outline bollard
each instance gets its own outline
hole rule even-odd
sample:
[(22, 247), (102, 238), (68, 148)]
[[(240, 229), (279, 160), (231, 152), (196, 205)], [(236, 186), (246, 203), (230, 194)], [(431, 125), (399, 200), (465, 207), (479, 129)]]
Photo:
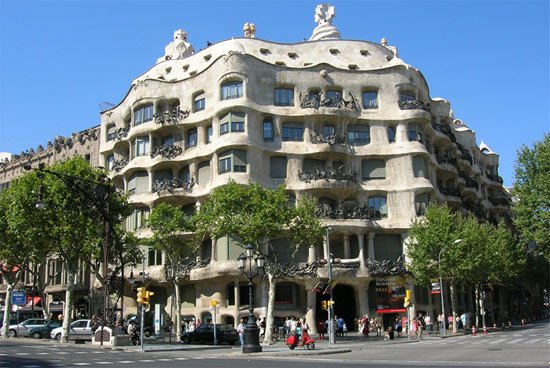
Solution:
[(483, 325), (483, 334), (486, 335), (487, 335), (487, 332), (486, 325)]
[(476, 336), (476, 329), (474, 325), (472, 328), (472, 336)]

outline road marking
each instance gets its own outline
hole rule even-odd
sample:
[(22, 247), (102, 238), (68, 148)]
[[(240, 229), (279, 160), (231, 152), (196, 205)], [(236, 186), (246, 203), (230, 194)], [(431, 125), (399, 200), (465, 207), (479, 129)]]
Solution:
[(20, 352), (16, 353), (16, 355), (27, 356), (25, 355), (30, 355), (30, 353), (24, 352)]
[(187, 360), (190, 358), (177, 357), (179, 358), (176, 358), (174, 359), (180, 361)]
[(100, 362), (95, 362), (95, 364), (104, 365), (109, 365), (114, 363), (115, 362), (103, 361), (98, 361)]
[(71, 353), (67, 352), (64, 352), (60, 351), (56, 353), (62, 355), (67, 355)]
[(124, 361), (120, 361), (117, 363), (124, 364), (128, 364), (135, 363), (135, 361), (131, 361), (128, 360)]
[(489, 344), (495, 344), (503, 342), (507, 340), (506, 338), (503, 338), (499, 339), (489, 342)]
[(150, 362), (154, 362), (154, 360), (149, 359), (146, 359), (142, 360), (138, 360), (138, 362), (148, 363)]
[(506, 343), (510, 344), (514, 344), (519, 342), (523, 340), (525, 340), (525, 338), (518, 338), (520, 339), (516, 339), (506, 342)]
[(40, 365), (26, 365), (22, 366), (22, 368), (42, 368), (42, 366)]
[(157, 361), (165, 362), (172, 361), (173, 361), (173, 359), (163, 358), (161, 359), (157, 359)]
[(543, 340), (543, 338), (536, 338), (538, 339), (534, 339), (529, 341), (525, 341), (524, 343), (531, 344), (535, 343), (541, 340)]
[(73, 365), (80, 366), (88, 366), (92, 364), (85, 362), (79, 362), (77, 363), (72, 363)]
[(39, 355), (49, 355), (52, 353), (48, 352), (40, 352), (35, 354)]

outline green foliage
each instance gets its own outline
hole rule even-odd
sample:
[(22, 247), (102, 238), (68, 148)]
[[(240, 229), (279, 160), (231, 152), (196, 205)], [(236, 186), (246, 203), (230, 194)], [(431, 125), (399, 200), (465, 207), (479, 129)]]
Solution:
[(258, 184), (250, 184), (246, 186), (230, 181), (227, 185), (216, 188), (210, 197), (201, 207), (196, 216), (197, 233), (202, 237), (218, 238), (227, 235), (235, 237), (243, 244), (251, 244), (257, 249), (264, 253), (266, 244), (272, 239), (279, 238), (287, 234), (293, 247), (290, 254), (295, 254), (297, 249), (302, 246), (311, 246), (322, 241), (322, 229), (319, 221), (314, 215), (315, 202), (311, 199), (305, 198), (300, 201), (297, 206), (291, 205), (283, 185), (274, 190), (265, 189)]
[(161, 203), (154, 207), (149, 216), (148, 223), (153, 232), (153, 236), (147, 240), (147, 244), (165, 253), (166, 259), (166, 270), (167, 278), (172, 281), (176, 281), (180, 278), (185, 277), (188, 270), (187, 264), (193, 261), (193, 256), (197, 246), (196, 240), (192, 233), (194, 230), (192, 219), (187, 217), (181, 209), (166, 203)]
[(532, 149), (524, 146), (519, 150), (515, 168), (515, 181), (512, 193), (514, 197), (513, 207), (514, 217), (514, 223), (520, 234), (520, 240), (525, 247), (531, 242), (536, 244), (538, 253), (542, 253), (550, 262), (550, 134), (546, 133), (542, 141), (535, 142)]
[(518, 276), (523, 268), (525, 258), (521, 246), (516, 242), (511, 233), (504, 225), (500, 225), (496, 228), (487, 223), (481, 223), (475, 218), (471, 216), (465, 217), (453, 212), (446, 206), (431, 205), (428, 209), (425, 217), (414, 222), (409, 232), (411, 243), (407, 251), (407, 255), (410, 261), (408, 266), (419, 284), (427, 285), (431, 279), (441, 276), (445, 279), (452, 279), (456, 283), (477, 284), (481, 283), (502, 284), (509, 282)]

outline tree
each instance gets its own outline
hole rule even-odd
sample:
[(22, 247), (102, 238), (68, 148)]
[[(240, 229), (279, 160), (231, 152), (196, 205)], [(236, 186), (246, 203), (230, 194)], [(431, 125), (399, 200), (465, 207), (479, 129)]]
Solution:
[(450, 284), (453, 321), (453, 331), (456, 332), (456, 315), (457, 307), (455, 293), (456, 286), (463, 278), (462, 271), (460, 267), (461, 261), (464, 256), (461, 251), (460, 243), (456, 242), (461, 238), (460, 215), (451, 211), (447, 206), (430, 205), (427, 210), (425, 216), (414, 221), (409, 231), (409, 236), (411, 240), (406, 252), (409, 260), (407, 267), (411, 272), (419, 285), (428, 286), (431, 279), (440, 277), (444, 280), (449, 280)]
[[(39, 223), (40, 217), (35, 208), (35, 204), (24, 201), (26, 193), (32, 193), (38, 182), (36, 175), (30, 175), (25, 178), (14, 182), (12, 186), (7, 190), (0, 192), (0, 271), (7, 285), (2, 332), (4, 338), (8, 338), (8, 330), (12, 306), (11, 301), (12, 292), (23, 272), (28, 265), (41, 263), (51, 253), (47, 242), (42, 241), (34, 243), (28, 240), (29, 235), (34, 229), (18, 226), (22, 220), (21, 212), (26, 214), (25, 221)], [(21, 186), (25, 191), (19, 190)]]
[(531, 243), (535, 244), (537, 249), (549, 262), (550, 260), (550, 139), (550, 133), (546, 133), (541, 141), (535, 142), (531, 149), (524, 145), (519, 151), (515, 166), (515, 182), (512, 191), (514, 199), (513, 203), (514, 223), (519, 233), (521, 243), (527, 247)]
[(265, 340), (269, 341), (273, 323), (273, 311), (275, 296), (275, 290), (277, 279), (289, 274), (282, 271), (293, 269), (293, 273), (307, 272), (308, 267), (300, 268), (289, 265), (281, 265), (278, 258), (271, 245), (270, 241), (287, 233), (292, 243), (290, 253), (292, 258), (299, 247), (311, 246), (322, 239), (322, 230), (319, 222), (313, 215), (314, 202), (308, 200), (300, 201), (297, 206), (291, 205), (283, 185), (274, 190), (265, 189), (258, 184), (250, 183), (247, 187), (231, 181), (226, 185), (216, 188), (208, 199), (201, 207), (196, 216), (197, 233), (202, 237), (210, 236), (214, 240), (226, 235), (230, 235), (240, 240), (241, 244), (250, 244), (259, 252), (266, 256), (266, 264), (265, 269), (269, 285), (267, 323)]
[(173, 284), (175, 296), (176, 311), (175, 326), (175, 332), (178, 340), (181, 335), (181, 300), (179, 286), (180, 281), (188, 278), (192, 269), (203, 262), (197, 263), (193, 256), (196, 252), (198, 245), (192, 233), (194, 229), (191, 217), (186, 216), (181, 209), (166, 203), (161, 203), (154, 207), (149, 216), (148, 223), (154, 235), (146, 242), (150, 245), (164, 253), (166, 261), (164, 266), (165, 270), (166, 279)]
[[(97, 181), (106, 176), (102, 170), (92, 168), (82, 157), (76, 157), (57, 163), (50, 168), (42, 167), (40, 171), (30, 173), (15, 180), (10, 191), (14, 193), (13, 202), (9, 205), (8, 230), (18, 235), (19, 244), (47, 245), (48, 254), (56, 255), (63, 261), (67, 275), (62, 340), (68, 341), (71, 318), (73, 311), (73, 293), (76, 275), (83, 262), (87, 262), (103, 254), (103, 248), (111, 246), (111, 239), (121, 238), (116, 232), (127, 210), (125, 196), (117, 192), (111, 192), (108, 183)], [(44, 205), (42, 210), (36, 209), (37, 191), (38, 187)]]

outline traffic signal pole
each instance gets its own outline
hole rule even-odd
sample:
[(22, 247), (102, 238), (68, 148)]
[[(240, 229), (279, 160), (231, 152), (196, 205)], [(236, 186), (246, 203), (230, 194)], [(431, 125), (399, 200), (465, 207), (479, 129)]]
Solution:
[(328, 264), (329, 292), (330, 290), (329, 299), (328, 313), (329, 321), (328, 327), (329, 337), (329, 345), (335, 345), (334, 316), (334, 310), (332, 280), (333, 277), (332, 272), (332, 268), (333, 256), (330, 250), (330, 241), (329, 232), (332, 228), (328, 227), (326, 229), (326, 238), (328, 258)]
[[(144, 349), (144, 311), (145, 305), (143, 302), (141, 305), (141, 309), (140, 330), (140, 344), (141, 350), (143, 353)], [(144, 287), (145, 279), (145, 256), (143, 256), (142, 261), (142, 273), (141, 275), (142, 287)]]

